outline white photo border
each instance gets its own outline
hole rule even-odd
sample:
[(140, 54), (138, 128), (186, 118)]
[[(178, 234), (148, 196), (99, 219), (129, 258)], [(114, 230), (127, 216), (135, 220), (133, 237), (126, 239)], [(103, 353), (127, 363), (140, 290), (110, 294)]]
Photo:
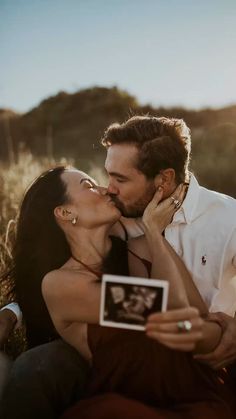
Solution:
[(102, 326), (117, 328), (136, 330), (143, 331), (145, 330), (145, 326), (141, 325), (137, 325), (125, 323), (118, 323), (111, 321), (104, 320), (105, 293), (106, 288), (106, 284), (111, 282), (114, 283), (126, 285), (135, 285), (151, 287), (155, 288), (157, 287), (163, 289), (163, 294), (161, 311), (166, 311), (167, 307), (168, 296), (169, 288), (169, 283), (167, 280), (157, 279), (152, 279), (136, 277), (121, 276), (119, 275), (104, 274), (102, 277), (101, 288), (101, 296), (100, 307), (99, 324)]

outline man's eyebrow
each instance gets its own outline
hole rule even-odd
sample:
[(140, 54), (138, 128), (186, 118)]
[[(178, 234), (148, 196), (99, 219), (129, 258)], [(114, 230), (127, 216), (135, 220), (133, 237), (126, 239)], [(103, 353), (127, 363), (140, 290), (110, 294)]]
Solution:
[(113, 176), (118, 177), (122, 179), (126, 180), (130, 179), (128, 177), (121, 174), (117, 172), (106, 172), (110, 175), (108, 176)]

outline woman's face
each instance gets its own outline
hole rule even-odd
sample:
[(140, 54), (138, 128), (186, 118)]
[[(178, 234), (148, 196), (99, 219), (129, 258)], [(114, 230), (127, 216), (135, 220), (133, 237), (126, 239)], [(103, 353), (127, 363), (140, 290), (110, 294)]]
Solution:
[(67, 188), (67, 193), (69, 200), (67, 207), (70, 207), (70, 211), (78, 218), (78, 225), (90, 228), (101, 225), (116, 222), (120, 217), (122, 215), (111, 198), (107, 193), (107, 189), (103, 187), (98, 186), (95, 180), (85, 173), (75, 169), (65, 170), (61, 177)]

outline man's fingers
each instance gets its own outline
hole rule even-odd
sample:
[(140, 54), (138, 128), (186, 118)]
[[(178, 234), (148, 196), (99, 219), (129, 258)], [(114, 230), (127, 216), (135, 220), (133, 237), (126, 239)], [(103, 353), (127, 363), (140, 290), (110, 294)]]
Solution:
[(196, 359), (200, 361), (203, 361), (212, 365), (212, 364), (221, 365), (226, 365), (227, 362), (233, 360), (235, 360), (236, 356), (235, 353), (231, 353), (231, 352), (227, 355), (224, 351), (220, 351), (220, 352), (213, 351), (213, 352), (206, 354), (197, 354), (193, 357)]
[[(213, 363), (224, 362), (227, 356), (227, 351), (226, 347), (223, 345), (221, 345), (218, 347), (213, 351), (207, 354), (200, 354), (195, 356), (196, 359), (205, 361)], [(229, 353), (228, 356), (230, 356), (232, 355), (230, 351), (230, 355)], [(221, 360), (224, 359), (224, 361)]]
[(217, 370), (230, 365), (231, 364), (235, 361), (235, 355), (231, 356), (225, 360), (223, 361), (225, 362), (218, 362), (212, 363), (212, 368), (216, 369)]
[(227, 366), (231, 364), (235, 361), (235, 355), (228, 358), (223, 361), (216, 361), (205, 359), (205, 357), (204, 356), (200, 356), (194, 355), (194, 359), (205, 364), (206, 364), (212, 368), (216, 370), (218, 370)]
[(225, 331), (227, 327), (229, 321), (232, 320), (232, 317), (227, 315), (227, 314), (221, 312), (218, 312), (214, 313), (209, 313), (207, 318), (209, 318), (209, 320), (219, 322), (221, 326), (223, 331)]
[(230, 319), (231, 319), (233, 318), (225, 313), (221, 312), (216, 312), (214, 313), (209, 313), (208, 316), (211, 320), (222, 320), (226, 321)]
[(210, 313), (207, 318), (211, 321), (215, 321), (221, 325), (223, 333), (222, 337), (218, 345), (215, 350), (210, 353), (206, 354), (198, 354), (193, 357), (198, 360), (209, 365), (210, 366), (215, 369), (221, 368), (236, 360), (236, 346), (235, 319), (223, 313)]

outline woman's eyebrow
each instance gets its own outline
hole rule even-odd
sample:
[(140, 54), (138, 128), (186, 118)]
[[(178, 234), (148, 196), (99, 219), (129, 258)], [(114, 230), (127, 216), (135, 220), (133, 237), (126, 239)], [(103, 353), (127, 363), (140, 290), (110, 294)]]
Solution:
[(87, 181), (91, 184), (95, 186), (97, 185), (90, 179), (88, 178), (83, 178), (80, 180), (80, 184), (81, 184), (85, 181)]

